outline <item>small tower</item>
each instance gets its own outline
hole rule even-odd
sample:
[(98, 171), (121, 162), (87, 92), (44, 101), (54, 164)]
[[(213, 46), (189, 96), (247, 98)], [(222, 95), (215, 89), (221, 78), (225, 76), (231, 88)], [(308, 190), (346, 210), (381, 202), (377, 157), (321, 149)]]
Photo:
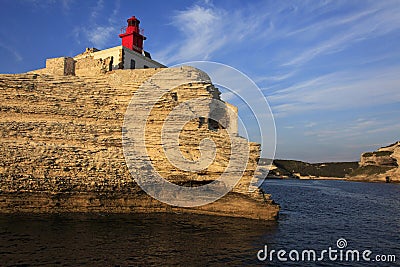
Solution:
[(121, 33), (118, 37), (122, 38), (122, 46), (135, 51), (141, 54), (143, 53), (143, 41), (147, 38), (141, 34), (139, 26), (140, 22), (135, 16), (133, 16), (127, 20), (128, 25), (126, 28), (125, 33)]

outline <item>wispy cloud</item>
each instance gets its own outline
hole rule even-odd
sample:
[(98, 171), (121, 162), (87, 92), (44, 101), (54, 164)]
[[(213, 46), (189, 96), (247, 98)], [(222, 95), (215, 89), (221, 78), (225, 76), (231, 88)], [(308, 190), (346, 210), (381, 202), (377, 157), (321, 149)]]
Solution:
[(254, 78), (257, 83), (269, 82), (271, 81), (273, 82), (277, 82), (285, 80), (290, 78), (294, 76), (297, 72), (296, 70), (292, 71), (272, 75), (268, 73), (264, 75), (266, 76)]
[[(239, 10), (229, 10), (209, 4), (197, 4), (185, 10), (177, 11), (171, 22), (181, 33), (181, 38), (172, 44), (154, 53), (155, 57), (166, 64), (170, 64), (192, 60), (207, 60), (219, 53), (224, 53), (239, 44), (256, 48), (254, 52), (259, 53), (264, 50), (269, 55), (270, 44), (277, 41), (285, 45), (291, 43), (291, 49), (279, 51), (275, 54), (271, 54), (269, 65), (274, 65), (281, 68), (278, 72), (265, 73), (265, 77), (260, 77), (260, 82), (278, 82), (293, 77), (299, 67), (316, 58), (342, 51), (356, 43), (368, 39), (373, 39), (400, 29), (400, 7), (396, 1), (367, 1), (362, 5), (354, 5), (350, 3), (335, 1), (324, 1), (316, 3), (312, 1), (301, 1), (288, 6), (285, 2), (254, 4), (251, 9), (247, 6)], [(237, 56), (245, 59), (244, 55)]]
[(222, 49), (227, 49), (228, 44), (237, 44), (244, 40), (245, 37), (253, 35), (259, 28), (266, 17), (262, 15), (254, 17), (247, 15), (240, 11), (230, 11), (207, 4), (205, 5), (195, 5), (183, 11), (177, 11), (175, 16), (173, 16), (171, 24), (176, 25), (182, 36), (180, 40), (174, 44), (160, 51), (156, 51), (155, 56), (165, 63), (168, 64), (192, 60), (202, 60), (209, 59), (211, 55)]
[[(153, 54), (166, 64), (194, 60), (222, 58), (225, 53), (229, 58), (226, 62), (234, 62), (253, 77), (257, 83), (262, 85), (273, 112), (277, 119), (278, 130), (288, 135), (295, 128), (297, 133), (302, 136), (301, 142), (312, 143), (314, 139), (331, 145), (332, 150), (338, 149), (336, 143), (352, 144), (369, 135), (373, 143), (378, 143), (378, 134), (393, 137), (392, 131), (399, 131), (398, 123), (394, 123), (393, 112), (386, 118), (377, 116), (373, 119), (352, 120), (356, 114), (363, 113), (373, 114), (377, 110), (400, 105), (399, 77), (400, 69), (400, 51), (394, 47), (400, 35), (400, 6), (397, 1), (367, 1), (360, 2), (338, 1), (310, 1), (306, 0), (288, 3), (280, 1), (265, 2), (241, 6), (240, 11), (226, 6), (207, 4), (197, 4), (185, 10), (178, 11), (170, 24), (178, 27), (181, 37), (172, 44)], [(232, 94), (224, 93), (221, 97), (234, 103), (235, 99)], [(350, 118), (343, 121), (334, 113), (349, 114)], [(239, 88), (241, 93), (251, 95), (248, 90)], [(295, 153), (296, 145), (286, 150)], [(298, 123), (297, 119), (303, 117), (304, 124)], [(248, 53), (242, 53), (238, 47), (243, 49)], [(330, 122), (325, 118), (332, 118)]]
[(224, 12), (225, 11), (196, 5), (184, 11), (179, 11), (173, 18), (173, 25), (179, 25), (179, 29), (183, 36), (182, 40), (170, 46), (160, 53), (156, 53), (157, 57), (167, 64), (179, 61), (185, 61), (196, 58), (199, 59), (207, 59), (211, 53), (218, 49), (225, 43), (224, 39), (226, 38), (222, 32), (221, 34), (221, 22)]
[(71, 5), (74, 1), (74, 0), (30, 0), (26, 0), (26, 2), (31, 4), (32, 5), (34, 9), (41, 10), (48, 9), (53, 6), (57, 6), (57, 5), (61, 6), (62, 11), (65, 13), (69, 12)]
[(305, 124), (304, 127), (308, 128), (312, 128), (316, 126), (318, 124), (315, 122), (309, 122)]
[(95, 22), (100, 15), (104, 8), (104, 0), (99, 0), (96, 5), (92, 8), (92, 10), (90, 14), (90, 19), (93, 21), (91, 22)]
[(315, 140), (320, 142), (333, 139), (348, 139), (351, 137), (356, 137), (365, 134), (365, 132), (373, 127), (381, 126), (382, 122), (380, 122), (374, 119), (359, 119), (352, 121), (341, 124), (341, 127), (337, 127), (337, 122), (327, 122), (320, 128), (316, 130), (308, 130), (303, 133), (308, 136), (312, 136), (317, 139)]
[(12, 46), (6, 44), (0, 41), (0, 48), (2, 48), (14, 56), (14, 57), (17, 62), (21, 62), (23, 59), (23, 58), (19, 52), (20, 51), (18, 51)]
[(104, 48), (114, 35), (117, 29), (113, 26), (95, 26), (94, 28), (89, 30), (85, 31), (87, 38), (92, 44), (99, 48)]
[(371, 70), (360, 73), (356, 71), (342, 72), (337, 72), (310, 79), (286, 88), (283, 88), (274, 92), (265, 91), (268, 99), (272, 104), (275, 115), (280, 116), (288, 116), (308, 112), (334, 111), (341, 110), (357, 109), (396, 103), (400, 103), (400, 92), (398, 88), (400, 81), (400, 66), (382, 68), (379, 70)]
[(114, 1), (114, 8), (111, 13), (106, 16), (103, 12), (105, 12), (104, 1), (100, 0), (93, 6), (89, 15), (89, 20), (85, 26), (80, 26), (73, 29), (73, 34), (77, 43), (81, 43), (82, 38), (88, 41), (94, 46), (101, 49), (104, 48), (113, 40), (115, 32), (118, 32), (118, 25), (115, 19), (120, 8), (120, 1)]
[[(343, 122), (339, 124), (335, 121), (328, 121), (323, 125), (317, 129), (310, 130), (306, 130), (303, 134), (306, 136), (311, 137), (314, 142), (319, 143), (323, 143), (330, 142), (334, 143), (338, 141), (344, 142), (348, 144), (353, 146), (362, 139), (366, 137), (368, 138), (377, 134), (388, 132), (400, 132), (400, 124), (392, 124), (389, 119), (384, 120), (380, 119), (372, 118), (360, 118), (353, 120)], [(358, 147), (365, 147), (365, 144), (364, 144)]]
[(64, 11), (69, 11), (70, 9), (70, 7), (72, 3), (74, 0), (63, 0), (61, 1), (62, 5)]
[[(341, 12), (340, 15), (328, 17), (326, 20), (316, 20), (302, 28), (295, 29), (286, 33), (286, 37), (304, 41), (304, 35), (308, 37), (305, 42), (305, 48), (296, 56), (282, 63), (282, 66), (290, 66), (303, 64), (319, 56), (338, 52), (343, 50), (355, 43), (370, 38), (376, 38), (394, 31), (400, 30), (400, 7), (398, 3), (387, 1), (388, 2), (375, 1), (373, 2), (367, 2), (363, 9), (356, 9), (348, 14)], [(338, 10), (342, 2), (337, 2)]]

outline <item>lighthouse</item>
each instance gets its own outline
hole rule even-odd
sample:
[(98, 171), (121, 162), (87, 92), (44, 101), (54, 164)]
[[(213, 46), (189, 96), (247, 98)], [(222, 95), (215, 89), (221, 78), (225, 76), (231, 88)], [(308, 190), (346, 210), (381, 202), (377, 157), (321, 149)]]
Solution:
[(127, 19), (128, 26), (123, 27), (123, 33), (118, 35), (121, 39), (122, 45), (102, 50), (94, 48), (87, 48), (86, 51), (74, 57), (74, 60), (80, 60), (86, 58), (91, 58), (100, 62), (90, 63), (93, 65), (102, 65), (106, 64), (108, 66), (103, 66), (102, 69), (108, 71), (120, 69), (134, 69), (157, 68), (165, 68), (166, 66), (152, 59), (150, 53), (143, 49), (143, 43), (146, 38), (143, 34), (143, 31), (140, 27), (140, 20), (133, 16)]
[(127, 19), (128, 26), (126, 27), (125, 32), (120, 34), (119, 37), (122, 38), (122, 46), (137, 52), (141, 54), (145, 54), (143, 52), (143, 41), (147, 38), (141, 34), (141, 30), (139, 26), (140, 22), (135, 16), (130, 17), (132, 18)]

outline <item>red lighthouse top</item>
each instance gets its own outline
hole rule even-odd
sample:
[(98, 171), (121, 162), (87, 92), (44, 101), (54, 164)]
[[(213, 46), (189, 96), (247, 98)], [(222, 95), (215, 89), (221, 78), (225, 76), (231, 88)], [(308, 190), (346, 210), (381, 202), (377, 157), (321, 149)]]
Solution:
[(119, 37), (122, 38), (122, 46), (126, 47), (139, 53), (143, 53), (143, 41), (147, 38), (141, 34), (139, 26), (140, 22), (135, 16), (133, 16), (127, 20), (128, 25), (125, 30), (125, 33), (120, 34)]

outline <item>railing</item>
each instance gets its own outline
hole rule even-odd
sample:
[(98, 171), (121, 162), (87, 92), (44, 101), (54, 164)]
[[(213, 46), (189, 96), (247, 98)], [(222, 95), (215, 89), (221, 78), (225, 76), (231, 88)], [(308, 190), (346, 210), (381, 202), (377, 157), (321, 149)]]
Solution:
[[(120, 32), (121, 34), (125, 33), (128, 26), (124, 26), (120, 28)], [(144, 36), (144, 29), (143, 28), (139, 28), (139, 33)]]

